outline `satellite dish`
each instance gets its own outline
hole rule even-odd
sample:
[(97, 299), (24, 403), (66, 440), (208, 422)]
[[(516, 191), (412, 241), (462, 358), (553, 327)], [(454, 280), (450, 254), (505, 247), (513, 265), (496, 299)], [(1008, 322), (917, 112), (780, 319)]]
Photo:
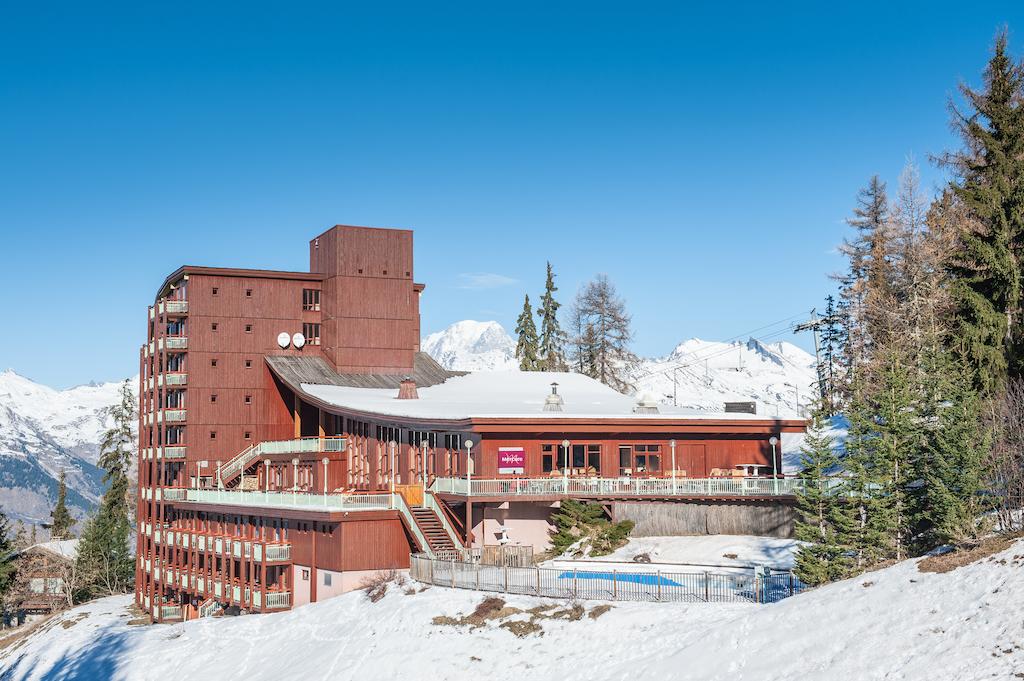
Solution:
[(286, 332), (282, 332), (277, 336), (277, 341), (280, 347), (283, 349), (287, 348), (291, 340), (289, 334)]
[(295, 333), (292, 337), (292, 343), (296, 349), (302, 348), (305, 344), (306, 340), (303, 334), (299, 333)]

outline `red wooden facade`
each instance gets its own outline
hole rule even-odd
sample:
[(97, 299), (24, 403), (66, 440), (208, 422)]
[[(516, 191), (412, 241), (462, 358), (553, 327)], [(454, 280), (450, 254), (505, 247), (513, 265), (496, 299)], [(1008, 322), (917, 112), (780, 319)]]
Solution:
[[(701, 478), (741, 464), (780, 468), (780, 449), (773, 464), (769, 438), (804, 428), (803, 422), (773, 419), (595, 418), (470, 418), (427, 421), (342, 409), (311, 396), (273, 371), (266, 357), (322, 358), (338, 374), (403, 376), (412, 373), (420, 345), (419, 299), (424, 287), (413, 280), (412, 232), (338, 226), (310, 241), (310, 273), (183, 267), (166, 278), (148, 315), (148, 339), (140, 354), (140, 442), (136, 601), (160, 620), (196, 616), (213, 603), (258, 611), (289, 607), (295, 600), (296, 579), (310, 579), (308, 600), (317, 600), (317, 571), (345, 574), (408, 566), (409, 551), (418, 548), (406, 519), (393, 509), (341, 515), (312, 509), (245, 506), (185, 501), (184, 489), (219, 487), (221, 467), (248, 448), (263, 442), (306, 437), (347, 439), (345, 451), (269, 454), (249, 462), (226, 486), (270, 492), (288, 490), (295, 494), (361, 493), (467, 474), (467, 440), (472, 440), (475, 477), (503, 478), (497, 464), (499, 447), (522, 447), (525, 453), (523, 477), (545, 477), (567, 466), (607, 477), (675, 474)], [(564, 459), (563, 441), (570, 442), (568, 463)], [(298, 333), (307, 340), (301, 347), (293, 340)]]

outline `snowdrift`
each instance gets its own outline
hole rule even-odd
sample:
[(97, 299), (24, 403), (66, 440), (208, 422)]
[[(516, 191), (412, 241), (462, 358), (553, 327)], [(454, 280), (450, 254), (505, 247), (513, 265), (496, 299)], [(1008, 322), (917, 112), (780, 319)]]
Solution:
[[(478, 628), (432, 624), (439, 614), (456, 618), (472, 611), (483, 595), (434, 587), (407, 595), (399, 587), (375, 604), (358, 592), (283, 614), (205, 620), (177, 625), (129, 626), (128, 596), (103, 599), (55, 617), (24, 638), (0, 644), (0, 679), (98, 679), (245, 678), (251, 681), (293, 679), (528, 679), (532, 681), (626, 679), (799, 681), (823, 679), (1010, 679), (1024, 670), (1024, 543), (1018, 542), (1007, 551), (944, 574), (920, 572), (914, 560), (798, 596), (773, 606), (633, 603), (618, 604), (597, 619), (542, 620), (543, 631), (520, 638), (492, 622)], [(507, 604), (525, 610), (545, 601), (515, 596)]]

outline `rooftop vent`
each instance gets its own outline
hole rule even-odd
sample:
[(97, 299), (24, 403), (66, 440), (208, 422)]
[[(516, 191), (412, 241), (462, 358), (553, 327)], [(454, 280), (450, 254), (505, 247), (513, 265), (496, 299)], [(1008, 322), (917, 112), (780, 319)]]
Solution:
[(401, 380), (398, 395), (398, 399), (418, 399), (418, 395), (416, 382), (410, 377), (406, 376)]
[(543, 407), (543, 411), (548, 412), (562, 412), (564, 404), (563, 398), (557, 392), (558, 383), (554, 381), (551, 385), (551, 394), (547, 396)]
[(756, 414), (756, 402), (724, 402), (724, 409), (726, 413), (739, 413)]
[(653, 396), (649, 393), (644, 393), (640, 395), (638, 400), (633, 409), (633, 412), (639, 414), (654, 414), (659, 413), (659, 407), (657, 402)]

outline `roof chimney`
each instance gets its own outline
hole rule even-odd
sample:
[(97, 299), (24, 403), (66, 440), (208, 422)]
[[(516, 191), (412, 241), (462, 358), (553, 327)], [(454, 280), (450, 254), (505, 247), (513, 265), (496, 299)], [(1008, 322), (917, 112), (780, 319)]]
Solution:
[(659, 413), (659, 407), (657, 402), (650, 393), (642, 393), (633, 409), (633, 413), (642, 414), (650, 414)]
[(551, 382), (551, 394), (547, 396), (543, 407), (543, 411), (548, 412), (562, 412), (564, 404), (563, 398), (557, 392), (558, 382)]
[(408, 375), (401, 380), (397, 399), (418, 399), (418, 395), (416, 382)]

